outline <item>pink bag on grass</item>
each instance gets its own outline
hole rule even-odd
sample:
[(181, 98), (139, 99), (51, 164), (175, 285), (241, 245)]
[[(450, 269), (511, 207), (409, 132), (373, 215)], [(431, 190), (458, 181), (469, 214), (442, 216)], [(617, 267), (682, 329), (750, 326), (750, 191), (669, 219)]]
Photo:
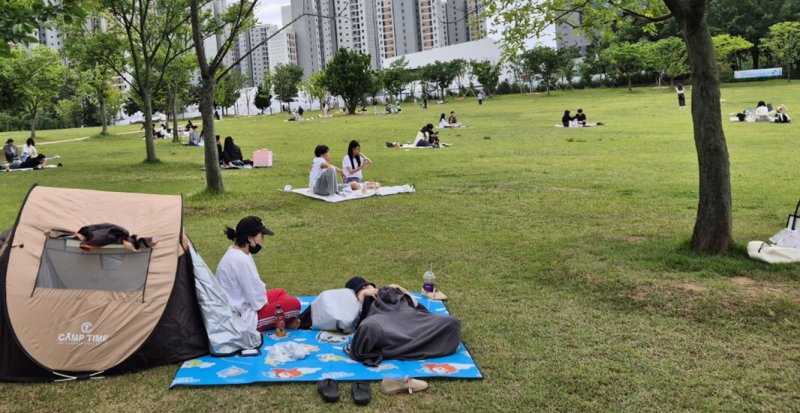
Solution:
[(253, 167), (272, 167), (273, 161), (273, 155), (272, 151), (265, 149), (262, 149), (254, 151), (253, 156)]

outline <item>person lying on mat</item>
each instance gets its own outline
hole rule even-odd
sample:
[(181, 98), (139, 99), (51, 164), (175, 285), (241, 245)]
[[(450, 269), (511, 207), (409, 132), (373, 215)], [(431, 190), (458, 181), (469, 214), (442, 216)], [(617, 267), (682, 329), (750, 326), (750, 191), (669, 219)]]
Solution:
[(344, 171), (329, 163), (330, 154), (329, 149), (326, 145), (319, 145), (314, 149), (315, 157), (312, 163), (309, 176), (309, 187), (314, 194), (325, 196), (336, 194), (339, 192), (337, 182), (336, 172), (338, 172), (344, 180), (345, 176)]
[(253, 162), (248, 159), (243, 159), (242, 153), (240, 147), (235, 144), (233, 138), (229, 136), (225, 138), (223, 149), (223, 156), (227, 162), (226, 166), (231, 167), (237, 167), (247, 165), (252, 166)]
[(360, 277), (353, 277), (346, 284), (346, 288), (352, 289), (362, 303), (360, 321), (351, 341), (345, 349), (350, 358), (370, 366), (378, 366), (384, 359), (415, 360), (446, 356), (455, 353), (460, 344), (460, 321), (454, 317), (431, 313), (399, 285), (391, 284), (378, 289), (372, 284)]
[(299, 300), (288, 295), (284, 289), (277, 288), (267, 289), (258, 272), (253, 256), (262, 249), (265, 235), (271, 236), (275, 234), (265, 226), (259, 217), (249, 216), (239, 221), (235, 229), (226, 226), (225, 233), (226, 237), (234, 242), (223, 256), (216, 269), (216, 276), (232, 307), (250, 327), (258, 331), (264, 331), (275, 327), (275, 309), (279, 304), (284, 312), (287, 328), (296, 328), (299, 324), (298, 316), (301, 305)]
[(372, 161), (363, 154), (360, 149), (360, 144), (355, 140), (351, 140), (348, 146), (348, 154), (343, 158), (342, 169), (344, 172), (344, 183), (349, 185), (351, 189), (355, 190), (362, 189), (362, 185), (369, 189), (376, 189), (380, 187), (379, 182), (365, 182), (362, 175), (362, 171), (367, 165), (371, 165)]
[(34, 157), (31, 157), (20, 163), (19, 168), (23, 168), (44, 169), (46, 166), (46, 156), (41, 153)]

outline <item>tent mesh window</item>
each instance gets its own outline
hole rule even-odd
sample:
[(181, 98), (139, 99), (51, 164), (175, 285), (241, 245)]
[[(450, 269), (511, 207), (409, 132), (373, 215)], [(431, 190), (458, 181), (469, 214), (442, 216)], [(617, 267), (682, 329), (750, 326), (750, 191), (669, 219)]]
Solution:
[(142, 248), (139, 252), (135, 252), (123, 249), (121, 245), (110, 245), (88, 251), (79, 248), (80, 241), (67, 239), (47, 239), (44, 248), (42, 259), (37, 277), (36, 288), (96, 290), (130, 292), (143, 291), (146, 282), (151, 252), (151, 248)]

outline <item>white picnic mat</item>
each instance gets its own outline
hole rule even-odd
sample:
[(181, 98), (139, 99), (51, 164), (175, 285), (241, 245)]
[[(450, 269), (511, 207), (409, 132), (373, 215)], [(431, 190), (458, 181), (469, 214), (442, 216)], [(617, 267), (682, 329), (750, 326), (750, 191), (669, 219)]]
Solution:
[(301, 188), (293, 189), (288, 185), (281, 191), (295, 193), (301, 195), (333, 203), (366, 198), (377, 195), (382, 196), (416, 192), (415, 188), (409, 185), (382, 187), (377, 190), (368, 190), (365, 192), (358, 190), (352, 191), (346, 190), (337, 195), (323, 196), (315, 194), (308, 188)]
[[(401, 149), (436, 149), (435, 147), (431, 146), (417, 146), (413, 144), (403, 144), (398, 147)], [(441, 148), (446, 148), (452, 146), (452, 144), (448, 143), (441, 143), (440, 149)], [(390, 148), (386, 147), (389, 149), (393, 149), (394, 148)]]

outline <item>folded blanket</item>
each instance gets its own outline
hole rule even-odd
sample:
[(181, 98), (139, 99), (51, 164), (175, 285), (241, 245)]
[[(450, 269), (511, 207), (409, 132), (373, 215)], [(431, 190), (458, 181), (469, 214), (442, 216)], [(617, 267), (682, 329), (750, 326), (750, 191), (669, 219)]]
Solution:
[(295, 193), (301, 195), (333, 203), (365, 198), (377, 195), (384, 196), (405, 193), (411, 193), (416, 192), (415, 188), (409, 185), (382, 187), (377, 190), (368, 190), (365, 192), (358, 190), (353, 191), (347, 190), (343, 191), (338, 194), (327, 196), (318, 195), (313, 193), (310, 188), (305, 188), (293, 189), (289, 184), (281, 191)]

